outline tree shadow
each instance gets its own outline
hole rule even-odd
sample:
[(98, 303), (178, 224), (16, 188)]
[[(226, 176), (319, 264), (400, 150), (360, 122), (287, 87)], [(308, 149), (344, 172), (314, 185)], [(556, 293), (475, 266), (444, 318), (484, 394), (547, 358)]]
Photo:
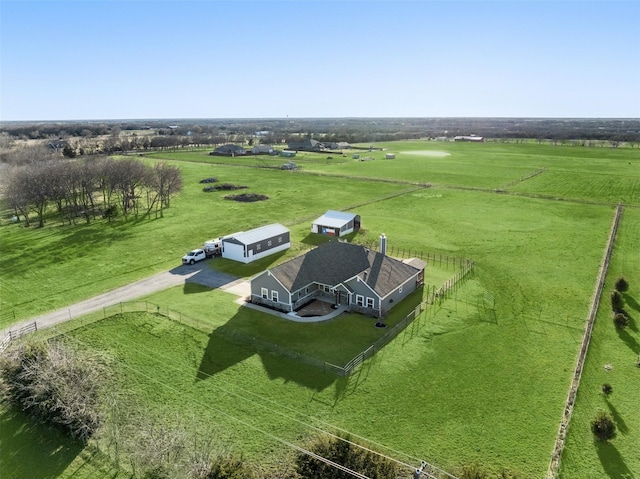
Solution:
[(14, 409), (7, 409), (3, 408), (0, 414), (0, 429), (2, 433), (2, 446), (0, 450), (0, 469), (3, 477), (35, 477), (46, 479), (59, 477), (82, 451), (84, 447), (80, 442), (72, 440), (59, 430), (43, 425), (32, 420), (25, 414)]
[(614, 445), (607, 441), (594, 441), (599, 459), (608, 478), (620, 479), (633, 477), (633, 474), (626, 464), (623, 458)]
[(628, 305), (637, 312), (640, 312), (640, 304), (630, 295), (626, 293), (623, 293), (622, 295), (625, 302)]
[(640, 354), (640, 343), (628, 332), (626, 328), (616, 328), (617, 334), (627, 345), (635, 354)]
[(619, 413), (613, 404), (612, 404), (607, 397), (605, 400), (609, 410), (611, 413), (614, 421), (619, 432), (623, 434), (627, 434), (629, 430), (624, 420)]

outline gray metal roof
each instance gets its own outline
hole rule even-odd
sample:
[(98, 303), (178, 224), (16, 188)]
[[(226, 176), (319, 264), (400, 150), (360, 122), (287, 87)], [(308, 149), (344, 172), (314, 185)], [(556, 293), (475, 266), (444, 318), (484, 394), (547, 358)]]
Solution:
[(325, 214), (314, 220), (313, 224), (317, 224), (331, 227), (338, 228), (346, 224), (350, 221), (354, 219), (357, 215), (353, 213), (337, 211), (333, 210), (328, 210)]
[(235, 240), (235, 241), (246, 245), (250, 244), (285, 233), (289, 232), (289, 229), (278, 223), (264, 226), (243, 232), (234, 233), (223, 238), (223, 241), (231, 239)]

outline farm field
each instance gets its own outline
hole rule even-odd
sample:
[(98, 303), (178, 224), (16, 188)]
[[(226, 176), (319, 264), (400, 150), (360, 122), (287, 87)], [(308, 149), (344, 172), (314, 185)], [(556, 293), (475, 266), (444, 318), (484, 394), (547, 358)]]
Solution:
[[(294, 246), (290, 252), (250, 266), (222, 260), (209, 261), (207, 265), (245, 278), (318, 242), (309, 234), (309, 222), (327, 209), (352, 209), (362, 216), (363, 229), (353, 240), (374, 246), (383, 231), (393, 247), (474, 259), (476, 274), (459, 289), (456, 296), (431, 309), (351, 377), (338, 379), (281, 357), (257, 353), (217, 338), (213, 347), (207, 333), (151, 315), (130, 314), (65, 333), (68, 340), (104, 351), (117, 359), (119, 384), (134, 397), (126, 408), (147, 408), (153, 416), (181, 416), (183, 421), (193, 420), (193, 412), (252, 460), (263, 463), (284, 447), (268, 435), (256, 433), (257, 427), (292, 442), (311, 433), (310, 424), (342, 429), (389, 448), (385, 451), (412, 465), (421, 458), (452, 472), (462, 464), (479, 463), (496, 472), (509, 468), (526, 478), (544, 477), (555, 438), (616, 203), (626, 203), (609, 284), (621, 273), (637, 278), (639, 160), (635, 151), (506, 144), (445, 144), (415, 141), (378, 144), (397, 154), (395, 160), (333, 161), (307, 155), (296, 158), (300, 171), (241, 167), (246, 158), (232, 158), (228, 165), (214, 164), (206, 153), (154, 154), (181, 166), (185, 188), (162, 219), (126, 224), (59, 227), (54, 217), (42, 231), (4, 224), (0, 230), (3, 326), (179, 264), (181, 254), (211, 237), (276, 221), (291, 227)], [(614, 389), (610, 405), (624, 422), (613, 449), (595, 448), (588, 427), (595, 405), (599, 404), (600, 365), (614, 341), (621, 354), (639, 354), (637, 321), (619, 338), (602, 306), (594, 333), (595, 359), (588, 358), (561, 474), (567, 478), (640, 473), (640, 463), (632, 452), (640, 433), (631, 413), (638, 388), (637, 375)], [(146, 298), (158, 304), (169, 305), (210, 325), (211, 331), (228, 328), (272, 334), (259, 317), (240, 310), (226, 292), (173, 288)], [(78, 471), (110, 470), (106, 458), (57, 439), (65, 455), (52, 477), (83, 477)], [(224, 201), (222, 192), (203, 193), (199, 180), (209, 176), (250, 187), (246, 190), (269, 195), (269, 201), (247, 204)], [(328, 352), (313, 339), (338, 326), (338, 322), (317, 327), (307, 338), (294, 332), (279, 334), (299, 337), (299, 346), (318, 356)], [(10, 429), (21, 430), (24, 419), (5, 410), (1, 419)], [(478, 300), (487, 294), (495, 298), (495, 311), (487, 311)], [(3, 451), (1, 467), (19, 467)], [(210, 347), (223, 356), (205, 360)], [(633, 305), (639, 296), (630, 290), (628, 304)], [(418, 153), (447, 151), (448, 156)], [(229, 414), (244, 421), (241, 427)]]

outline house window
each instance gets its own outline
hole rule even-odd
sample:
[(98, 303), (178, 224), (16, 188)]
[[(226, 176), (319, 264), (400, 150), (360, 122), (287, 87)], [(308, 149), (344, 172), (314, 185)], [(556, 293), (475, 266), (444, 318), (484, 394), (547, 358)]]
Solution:
[(282, 237), (278, 237), (278, 243), (282, 243)]
[(331, 291), (331, 287), (326, 285), (324, 287), (324, 292), (326, 293), (330, 293)]
[(274, 290), (272, 290), (271, 295), (271, 300), (274, 302), (278, 302), (278, 292)]
[(261, 295), (263, 299), (268, 299), (268, 289), (266, 288), (261, 288)]
[(374, 298), (368, 297), (366, 299), (366, 304), (368, 308), (374, 308)]
[(398, 289), (398, 293), (401, 294), (403, 291), (403, 286), (400, 286)]
[(257, 244), (256, 247), (257, 250), (260, 250), (261, 248), (261, 244)]
[(272, 246), (272, 241), (270, 240), (268, 240), (267, 245), (268, 247)]
[(356, 304), (361, 307), (364, 307), (364, 297), (361, 295), (356, 295)]

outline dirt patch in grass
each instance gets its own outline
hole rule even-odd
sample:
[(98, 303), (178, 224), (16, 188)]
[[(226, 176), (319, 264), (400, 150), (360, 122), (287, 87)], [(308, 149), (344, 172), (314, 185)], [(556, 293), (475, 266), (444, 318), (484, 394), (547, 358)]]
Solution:
[(264, 201), (269, 199), (268, 196), (260, 194), (252, 193), (245, 193), (247, 194), (232, 195), (228, 195), (224, 197), (224, 199), (242, 202), (251, 202)]

